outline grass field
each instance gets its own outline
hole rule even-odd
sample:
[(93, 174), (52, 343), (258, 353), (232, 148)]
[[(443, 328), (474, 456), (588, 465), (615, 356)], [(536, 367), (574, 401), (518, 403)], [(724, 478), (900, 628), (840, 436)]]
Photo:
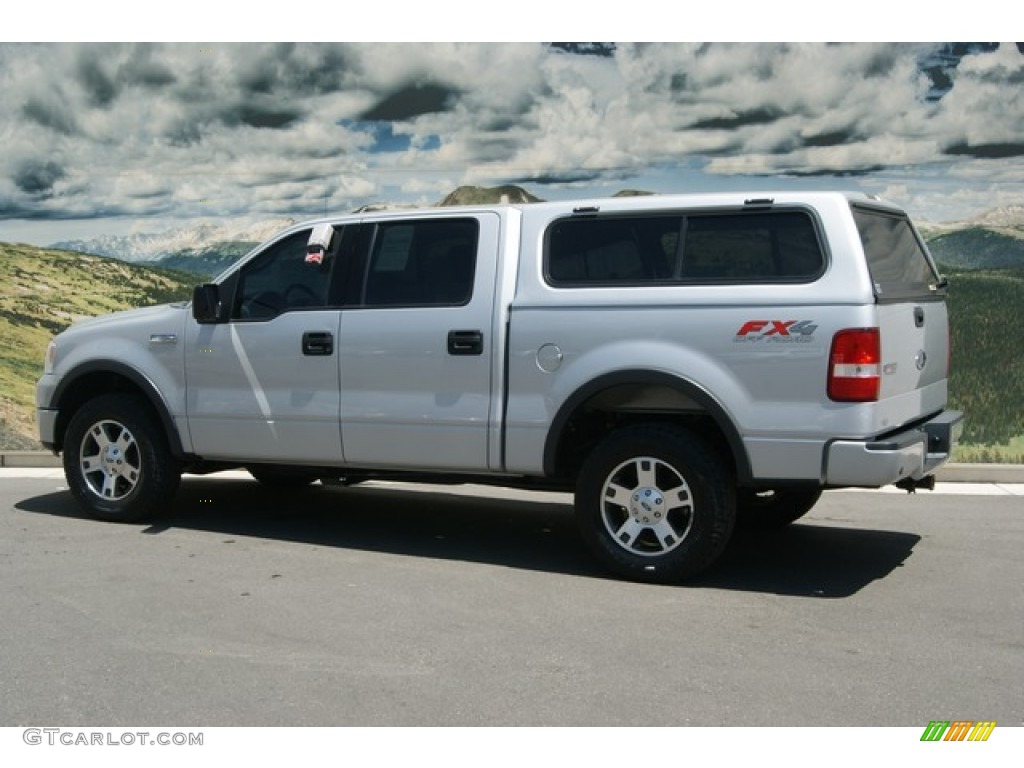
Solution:
[(1024, 268), (948, 272), (951, 285), (948, 303), (950, 314), (952, 351), (952, 368), (950, 378), (950, 406), (967, 414), (962, 450), (958, 454), (960, 460), (1024, 463), (1024, 355), (1020, 341), (1021, 311), (1024, 307)]
[(130, 308), (188, 298), (195, 278), (187, 274), (136, 267), (117, 260), (21, 245), (0, 243), (0, 415), (0, 448), (13, 449), (36, 448), (34, 416), (34, 385), (42, 371), (43, 357), (50, 338), (77, 319)]

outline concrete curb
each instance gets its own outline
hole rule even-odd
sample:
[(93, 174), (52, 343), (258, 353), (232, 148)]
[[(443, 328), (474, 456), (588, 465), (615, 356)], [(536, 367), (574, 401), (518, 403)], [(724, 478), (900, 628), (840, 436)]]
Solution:
[(976, 464), (946, 464), (936, 475), (937, 481), (951, 483), (982, 483), (1015, 484), (1024, 483), (1024, 465), (980, 463)]
[(62, 467), (62, 459), (46, 451), (6, 451), (0, 453), (0, 468), (39, 468)]
[[(1024, 483), (1024, 465), (1004, 464), (980, 464), (947, 464), (937, 474), (937, 481), (949, 483), (987, 483), (1010, 484)], [(0, 453), (0, 468), (58, 468), (62, 466), (61, 458), (44, 451), (9, 451)]]

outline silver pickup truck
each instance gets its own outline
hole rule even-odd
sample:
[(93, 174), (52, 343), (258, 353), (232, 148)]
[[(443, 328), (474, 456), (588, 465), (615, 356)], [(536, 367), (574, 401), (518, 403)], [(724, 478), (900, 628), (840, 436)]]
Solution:
[(196, 287), (192, 302), (141, 309), (78, 322), (51, 342), (36, 393), (41, 442), (62, 455), (70, 490), (98, 518), (128, 521), (154, 514), (170, 503), (181, 475), (244, 466), (262, 483), (281, 485), (404, 477), (573, 490), (581, 535), (604, 564), (628, 578), (675, 582), (706, 568), (722, 553), (736, 525), (785, 525), (810, 510), (824, 489), (848, 486), (927, 488), (959, 437), (962, 414), (946, 410), (949, 345), (944, 281), (904, 211), (859, 193), (791, 193), (663, 196), (355, 214), (293, 226), (259, 247), (212, 283)]

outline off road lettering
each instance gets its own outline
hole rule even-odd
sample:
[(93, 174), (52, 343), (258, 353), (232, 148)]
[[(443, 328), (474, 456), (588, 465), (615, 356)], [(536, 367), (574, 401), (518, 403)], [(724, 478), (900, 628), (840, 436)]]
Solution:
[(794, 320), (783, 321), (779, 320), (753, 320), (745, 322), (737, 332), (737, 337), (744, 337), (756, 334), (763, 337), (780, 336), (810, 336), (817, 330), (818, 326), (809, 320), (798, 321)]
[(806, 343), (811, 341), (812, 337), (818, 326), (811, 320), (753, 320), (743, 323), (733, 340), (739, 342), (763, 342)]

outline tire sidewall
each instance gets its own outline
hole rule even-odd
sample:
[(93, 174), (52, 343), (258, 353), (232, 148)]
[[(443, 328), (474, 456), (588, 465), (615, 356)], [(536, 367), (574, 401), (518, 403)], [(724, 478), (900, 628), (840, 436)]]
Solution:
[[(137, 398), (129, 396), (103, 395), (88, 402), (72, 417), (65, 435), (63, 458), (64, 469), (69, 488), (79, 503), (94, 517), (107, 521), (137, 522), (163, 511), (171, 502), (180, 478), (180, 471), (171, 455), (162, 428), (144, 403)], [(101, 421), (115, 422), (130, 430), (138, 448), (140, 463), (139, 479), (129, 495), (117, 500), (104, 499), (93, 491), (83, 474), (81, 466), (82, 445), (91, 427)]]
[[(695, 434), (678, 428), (655, 425), (642, 425), (622, 429), (610, 435), (594, 449), (585, 462), (578, 478), (576, 496), (576, 518), (582, 536), (595, 555), (614, 572), (635, 580), (658, 582), (677, 582), (703, 571), (718, 558), (727, 545), (735, 524), (735, 493), (731, 476), (719, 454)], [(622, 547), (606, 528), (602, 513), (602, 490), (610, 474), (625, 461), (642, 456), (654, 458), (669, 464), (688, 484), (693, 502), (693, 520), (684, 540), (668, 553), (647, 556), (632, 553)]]

